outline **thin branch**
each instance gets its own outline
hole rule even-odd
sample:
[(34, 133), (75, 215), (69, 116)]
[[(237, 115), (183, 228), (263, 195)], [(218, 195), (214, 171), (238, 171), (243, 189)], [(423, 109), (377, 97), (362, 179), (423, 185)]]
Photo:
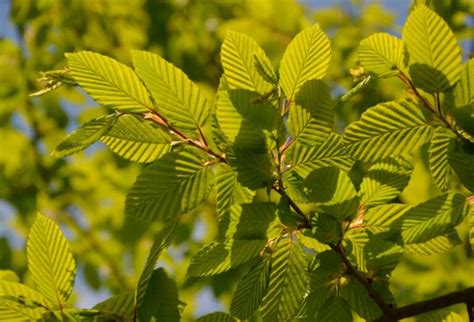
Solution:
[(383, 314), (381, 317), (376, 320), (377, 322), (396, 321), (410, 317), (433, 311), (457, 304), (466, 303), (469, 311), (468, 314), (470, 317), (470, 321), (474, 321), (472, 318), (472, 306), (474, 302), (474, 287), (470, 287), (463, 290), (452, 292), (432, 299), (419, 302), (401, 307), (392, 309), (388, 312)]
[(200, 129), (199, 128), (200, 137), (201, 141), (197, 141), (191, 138), (174, 126), (165, 118), (161, 116), (157, 111), (151, 111), (145, 114), (145, 118), (149, 119), (153, 121), (158, 124), (163, 125), (169, 129), (172, 133), (176, 135), (184, 141), (202, 150), (208, 154), (218, 159), (224, 163), (228, 163), (224, 156), (218, 154), (211, 149), (206, 143), (205, 139)]
[(420, 102), (444, 123), (448, 129), (450, 129), (461, 141), (465, 142), (467, 140), (457, 131), (456, 124), (449, 121), (445, 118), (442, 115), (439, 100), (439, 96), (438, 94), (437, 101), (439, 111), (436, 110), (427, 100), (424, 96), (420, 94), (416, 87), (410, 78), (401, 71), (399, 71), (398, 77), (411, 89)]
[(357, 279), (363, 286), (368, 292), (370, 298), (372, 298), (377, 305), (385, 315), (391, 312), (391, 307), (385, 303), (382, 297), (377, 293), (368, 280), (361, 275), (358, 271), (352, 264), (346, 256), (344, 251), (341, 245), (330, 245), (331, 249), (339, 254), (344, 263), (346, 267), (347, 273), (351, 275)]
[(272, 186), (272, 190), (273, 190), (278, 193), (283, 197), (287, 197), (286, 198), (289, 204), (294, 211), (300, 216), (303, 221), (303, 223), (298, 226), (298, 229), (302, 229), (305, 228), (309, 229), (313, 228), (308, 218), (295, 202), (286, 194), (284, 190), (277, 186)]

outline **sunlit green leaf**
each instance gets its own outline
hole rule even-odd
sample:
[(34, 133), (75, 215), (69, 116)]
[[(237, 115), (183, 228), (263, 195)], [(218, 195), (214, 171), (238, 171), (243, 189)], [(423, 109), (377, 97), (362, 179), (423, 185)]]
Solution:
[[(258, 56), (259, 61), (263, 61), (266, 66), (272, 66), (264, 52), (254, 40), (244, 34), (230, 30), (228, 29), (222, 46), (221, 55), (221, 61), (230, 89), (243, 89), (256, 92), (263, 94), (271, 90), (272, 86), (261, 76), (256, 67), (254, 55)], [(274, 71), (266, 67), (266, 71), (275, 79)]]
[(399, 219), (392, 226), (397, 227), (401, 230), (402, 239), (405, 244), (422, 243), (448, 232), (455, 226), (461, 222), (468, 211), (466, 198), (458, 194), (444, 194), (429, 200), (414, 207), (409, 210)]
[(389, 158), (372, 165), (367, 173), (363, 178), (360, 188), (361, 202), (365, 207), (371, 207), (386, 203), (394, 199), (406, 186), (409, 182), (412, 168), (412, 165), (406, 159), (400, 158)]
[(58, 226), (52, 220), (45, 216), (38, 214), (37, 218), (32, 227), (28, 237), (27, 248), (28, 268), (37, 286), (38, 291), (46, 297), (49, 303), (55, 307), (61, 308), (65, 304), (72, 292), (76, 270), (76, 266), (67, 241)]
[(307, 261), (305, 253), (299, 244), (294, 241), (285, 238), (280, 241), (271, 256), (271, 268), (270, 281), (267, 292), (261, 304), (261, 310), (263, 318), (270, 321), (287, 320), (295, 317), (299, 310), (305, 292), (307, 281)]
[(240, 265), (260, 255), (266, 244), (266, 240), (259, 239), (255, 240), (245, 240), (228, 239), (224, 240), (217, 240), (206, 246), (193, 256), (190, 264), (188, 268), (188, 276), (206, 276), (218, 274)]
[(117, 115), (109, 115), (104, 117), (100, 117), (87, 122), (64, 138), (52, 153), (55, 157), (63, 157), (82, 151), (97, 141), (112, 128), (117, 119)]
[(288, 99), (293, 100), (300, 87), (307, 81), (313, 79), (318, 79), (324, 77), (328, 68), (331, 56), (330, 43), (325, 33), (321, 30), (320, 26), (317, 24), (300, 32), (291, 42), (288, 46), (282, 58), (280, 70), (280, 85), (284, 91)]
[(204, 125), (208, 119), (210, 109), (206, 99), (200, 92), (199, 88), (179, 69), (159, 56), (148, 52), (140, 51), (132, 51), (132, 59), (135, 70), (147, 87), (155, 101), (158, 112), (163, 114), (168, 120), (172, 124), (183, 130), (192, 132), (196, 134)]
[(113, 125), (108, 132), (104, 133), (101, 137), (101, 141), (105, 143), (111, 150), (120, 156), (131, 161), (140, 162), (149, 162), (153, 161), (170, 150), (171, 139), (168, 131), (133, 115), (121, 115)]
[(94, 306), (94, 310), (95, 309), (101, 312), (101, 314), (105, 315), (105, 318), (112, 318), (121, 319), (124, 321), (131, 321), (132, 319), (134, 304), (134, 297), (135, 297), (133, 292), (129, 292), (113, 296), (101, 302)]
[(404, 69), (405, 50), (403, 42), (399, 39), (386, 33), (376, 33), (362, 40), (358, 51), (358, 57), (365, 70), (376, 74), (382, 78), (386, 78), (394, 76), (398, 74), (400, 69)]
[(448, 163), (448, 156), (449, 146), (452, 139), (454, 139), (454, 134), (450, 131), (442, 127), (437, 127), (433, 133), (433, 136), (430, 142), (429, 153), (429, 167), (434, 180), (440, 190), (444, 192), (449, 190), (452, 180), (452, 171), (451, 167)]
[(127, 196), (125, 211), (128, 214), (141, 220), (148, 221), (156, 220), (165, 221), (173, 219), (182, 214), (188, 213), (197, 207), (200, 203), (206, 199), (213, 184), (213, 172), (209, 167), (204, 165), (203, 156), (189, 149), (185, 149), (180, 151), (170, 152), (144, 169), (142, 173), (137, 179)]
[(148, 91), (131, 68), (118, 62), (111, 58), (96, 53), (85, 51), (76, 53), (66, 54), (68, 66), (75, 81), (91, 96), (99, 103), (111, 109), (126, 112), (143, 112), (152, 109), (152, 103), (149, 97)]
[(268, 286), (270, 279), (271, 261), (265, 257), (252, 267), (242, 279), (239, 283), (233, 296), (230, 308), (232, 315), (244, 320), (250, 318), (258, 308), (267, 291)]
[(349, 217), (355, 217), (359, 203), (359, 198), (354, 186), (347, 174), (335, 168), (320, 168), (310, 173), (304, 182), (304, 186), (307, 190), (308, 198), (313, 202), (317, 203), (321, 210), (334, 216), (339, 219), (343, 219)]
[(302, 177), (304, 178), (313, 170), (324, 167), (333, 166), (341, 169), (347, 171), (351, 168), (354, 161), (347, 152), (342, 143), (342, 139), (338, 134), (332, 133), (324, 144), (314, 147), (306, 147), (296, 143), (288, 150), (287, 161), (290, 167), (290, 170), (298, 173)]
[(312, 80), (303, 84), (295, 98), (295, 105), (290, 108), (288, 120), (288, 130), (292, 137), (300, 143), (306, 145), (313, 146), (323, 144), (329, 136), (333, 127), (333, 123), (332, 102), (329, 89), (321, 80)]
[(218, 94), (217, 108), (216, 112), (217, 118), (220, 128), (230, 142), (239, 148), (260, 151), (265, 147), (265, 134), (278, 130), (282, 121), (278, 109), (269, 102), (259, 103), (255, 101), (258, 97), (258, 94), (243, 90), (230, 90), (228, 91), (220, 91)]
[(444, 91), (453, 86), (460, 76), (462, 67), (461, 58), (461, 49), (453, 33), (446, 22), (433, 11), (423, 5), (417, 7), (409, 16), (403, 30), (403, 40), (407, 47), (409, 55), (410, 69), (410, 73), (416, 86), (421, 88), (426, 91), (431, 93)]
[(346, 128), (343, 139), (346, 146), (350, 154), (356, 158), (365, 161), (375, 161), (392, 156), (410, 154), (429, 139), (432, 131), (432, 126), (428, 125), (422, 112), (420, 107), (407, 101), (393, 102), (382, 103), (367, 110), (359, 121), (352, 123)]

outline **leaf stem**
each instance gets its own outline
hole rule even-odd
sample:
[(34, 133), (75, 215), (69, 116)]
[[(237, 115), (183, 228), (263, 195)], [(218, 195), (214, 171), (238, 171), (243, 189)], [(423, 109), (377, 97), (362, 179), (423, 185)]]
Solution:
[(401, 80), (403, 82), (410, 88), (418, 99), (423, 105), (423, 106), (429, 110), (439, 119), (445, 124), (447, 128), (451, 130), (461, 141), (465, 142), (466, 140), (457, 130), (455, 122), (451, 122), (444, 118), (442, 114), (439, 99), (439, 93), (436, 100), (438, 107), (438, 111), (430, 104), (424, 96), (420, 94), (416, 87), (410, 78), (400, 70), (398, 76)]
[(207, 143), (201, 130), (202, 129), (198, 129), (200, 136), (200, 141), (191, 138), (180, 130), (171, 124), (167, 119), (160, 115), (157, 111), (153, 110), (145, 114), (145, 118), (153, 121), (158, 124), (163, 125), (168, 128), (171, 132), (179, 137), (183, 141), (187, 142), (192, 145), (202, 150), (211, 156), (217, 158), (220, 162), (228, 163), (224, 156), (220, 155), (212, 150), (207, 144)]

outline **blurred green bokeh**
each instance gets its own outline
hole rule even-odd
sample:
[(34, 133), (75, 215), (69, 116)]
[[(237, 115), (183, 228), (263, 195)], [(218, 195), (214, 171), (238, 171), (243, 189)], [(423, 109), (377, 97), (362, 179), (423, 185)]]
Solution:
[[(303, 3), (292, 0), (132, 0), (0, 0), (1, 17), (11, 19), (1, 23), (0, 29), (7, 30), (0, 39), (0, 269), (14, 269), (27, 282), (24, 246), (25, 237), (37, 211), (41, 211), (60, 223), (73, 248), (79, 267), (75, 301), (80, 305), (91, 305), (110, 294), (133, 288), (143, 265), (153, 234), (160, 227), (149, 227), (125, 217), (123, 211), (126, 192), (136, 177), (140, 166), (121, 159), (97, 144), (80, 154), (63, 159), (55, 159), (50, 153), (63, 136), (82, 123), (106, 112), (81, 91), (65, 87), (40, 98), (31, 98), (27, 95), (42, 87), (36, 81), (40, 71), (64, 68), (64, 53), (82, 50), (92, 50), (115, 58), (125, 63), (130, 63), (130, 49), (144, 49), (157, 53), (185, 71), (212, 100), (221, 72), (219, 52), (226, 30), (231, 29), (248, 34), (258, 42), (276, 65), (286, 46), (299, 30), (317, 22), (332, 40), (332, 60), (327, 80), (336, 96), (354, 85), (350, 70), (357, 68), (356, 51), (360, 40), (375, 32), (384, 31), (399, 35), (401, 28), (396, 21), (403, 21), (411, 5), (408, 1), (310, 1)], [(190, 258), (204, 243), (213, 239), (216, 233), (216, 218), (212, 198), (195, 213), (184, 216), (174, 244), (159, 262), (175, 275), (180, 291), (180, 298), (187, 303), (184, 319), (212, 310), (221, 304), (227, 307), (241, 269), (217, 277), (195, 280), (186, 279), (185, 274)], [(472, 251), (467, 244), (467, 230), (459, 231), (465, 243), (446, 254), (428, 257), (407, 257), (394, 273), (392, 289), (399, 304), (410, 303), (474, 284), (474, 264)], [(339, 132), (352, 121), (357, 120), (365, 109), (378, 103), (402, 97), (405, 89), (396, 79), (375, 82), (362, 93), (338, 107), (336, 125)], [(432, 3), (433, 8), (448, 22), (464, 46), (464, 59), (473, 53), (472, 42), (474, 3), (469, 0), (439, 0)], [(415, 172), (409, 185), (401, 196), (403, 203), (419, 203), (439, 193), (431, 180), (422, 151), (416, 158)], [(398, 11), (390, 11), (383, 5), (388, 5)]]

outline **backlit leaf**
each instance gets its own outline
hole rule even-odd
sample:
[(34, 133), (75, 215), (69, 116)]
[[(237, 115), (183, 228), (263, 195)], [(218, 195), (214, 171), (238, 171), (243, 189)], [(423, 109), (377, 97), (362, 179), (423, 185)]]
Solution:
[(293, 100), (300, 87), (307, 81), (313, 79), (319, 79), (325, 76), (330, 61), (331, 55), (330, 43), (325, 33), (321, 30), (320, 26), (317, 24), (300, 32), (291, 42), (288, 46), (281, 60), (280, 75), (280, 85), (288, 99)]
[(420, 107), (407, 101), (393, 102), (382, 103), (371, 108), (364, 112), (360, 120), (351, 124), (346, 128), (343, 139), (346, 146), (350, 154), (356, 158), (365, 161), (374, 161), (393, 156), (410, 154), (430, 138), (432, 130), (431, 126), (427, 124)]
[(100, 104), (111, 109), (123, 112), (145, 112), (152, 109), (152, 103), (149, 97), (148, 91), (131, 68), (118, 62), (111, 58), (96, 53), (85, 51), (76, 53), (66, 54), (68, 66), (75, 81), (91, 96)]
[(199, 88), (179, 69), (159, 56), (148, 52), (135, 50), (132, 53), (133, 64), (136, 72), (146, 85), (155, 101), (158, 112), (168, 119), (170, 123), (178, 127), (179, 129), (191, 132), (196, 135), (200, 128), (203, 127), (208, 119), (210, 109), (206, 98), (200, 92)]
[(207, 198), (213, 184), (213, 171), (208, 167), (203, 165), (203, 156), (190, 149), (184, 149), (180, 151), (170, 152), (144, 169), (127, 195), (125, 211), (128, 214), (141, 220), (148, 221), (156, 220), (165, 221), (173, 219), (182, 214), (188, 213), (194, 209)]
[(154, 125), (152, 123), (132, 115), (121, 115), (113, 125), (109, 131), (102, 135), (101, 140), (114, 152), (120, 156), (131, 161), (140, 162), (149, 162), (153, 161), (170, 150), (171, 139), (169, 133), (164, 129)]
[(376, 33), (362, 40), (358, 51), (358, 57), (365, 70), (377, 74), (378, 77), (385, 78), (394, 76), (398, 74), (400, 70), (404, 68), (405, 50), (403, 42), (399, 39), (386, 33)]
[(420, 5), (410, 14), (403, 30), (403, 39), (409, 53), (410, 73), (416, 86), (430, 93), (441, 92), (445, 91), (456, 83), (460, 76), (462, 67), (461, 58), (461, 50), (453, 33), (445, 21), (434, 12), (424, 5)]
[(333, 126), (332, 102), (329, 89), (321, 80), (311, 80), (304, 84), (296, 96), (295, 105), (290, 108), (288, 120), (288, 130), (295, 140), (302, 144), (312, 146), (324, 143), (331, 133)]
[[(221, 55), (221, 61), (228, 83), (230, 89), (243, 89), (264, 94), (272, 89), (272, 85), (265, 80), (260, 74), (256, 68), (254, 55), (258, 56), (259, 60), (264, 62), (266, 66), (272, 66), (264, 52), (254, 40), (244, 34), (230, 30), (228, 29), (222, 46)], [(268, 73), (275, 78), (274, 71), (269, 68), (265, 68)]]
[(49, 302), (55, 307), (63, 307), (72, 292), (76, 270), (76, 266), (67, 241), (57, 225), (52, 220), (45, 216), (38, 214), (37, 218), (30, 230), (27, 243), (27, 248), (28, 268), (39, 292), (45, 296)]

